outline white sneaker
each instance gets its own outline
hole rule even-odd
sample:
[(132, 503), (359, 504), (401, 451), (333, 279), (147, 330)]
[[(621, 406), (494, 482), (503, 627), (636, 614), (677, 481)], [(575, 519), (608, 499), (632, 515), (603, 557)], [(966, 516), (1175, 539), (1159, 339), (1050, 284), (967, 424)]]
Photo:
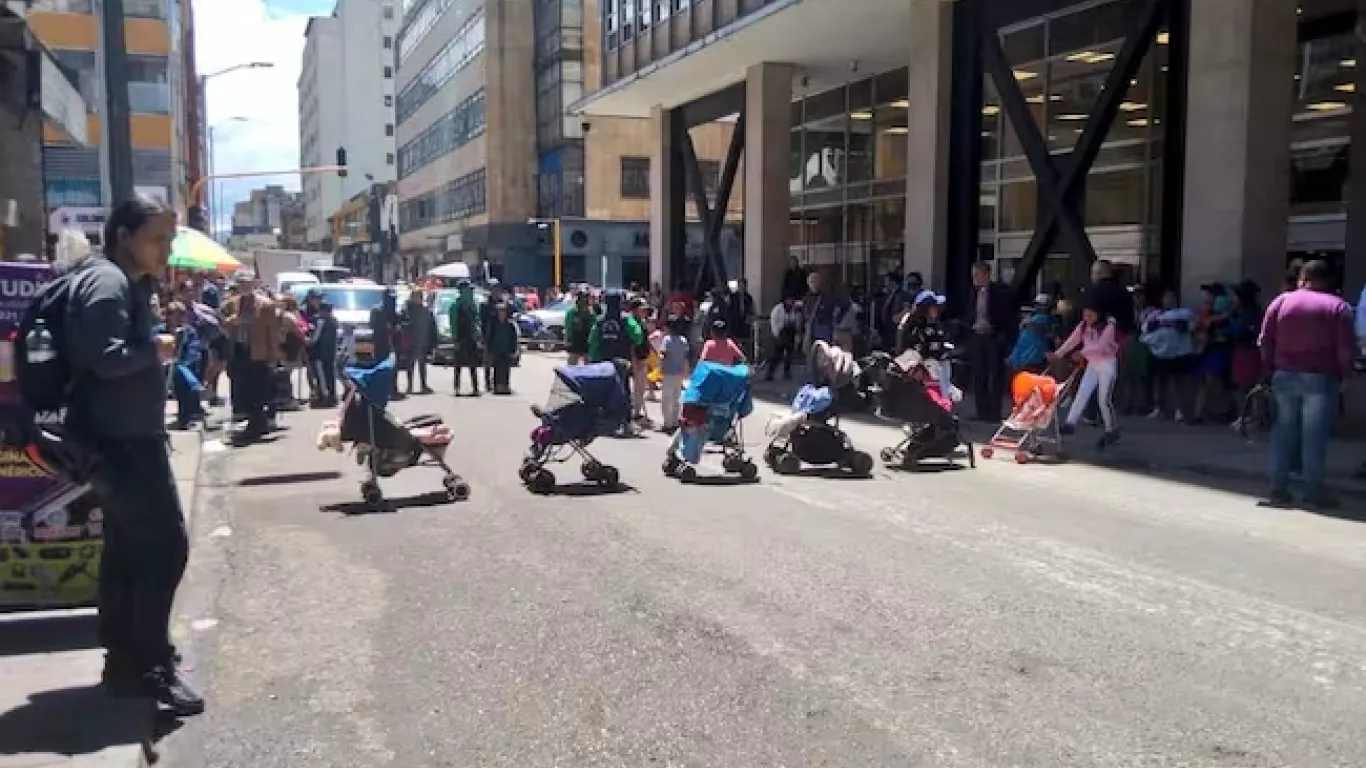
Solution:
[(1174, 415), (1174, 421), (1180, 423), (1185, 421), (1185, 417), (1182, 411), (1177, 410)]
[(1163, 415), (1160, 408), (1156, 408), (1147, 415), (1147, 419), (1154, 420), (1161, 419)]

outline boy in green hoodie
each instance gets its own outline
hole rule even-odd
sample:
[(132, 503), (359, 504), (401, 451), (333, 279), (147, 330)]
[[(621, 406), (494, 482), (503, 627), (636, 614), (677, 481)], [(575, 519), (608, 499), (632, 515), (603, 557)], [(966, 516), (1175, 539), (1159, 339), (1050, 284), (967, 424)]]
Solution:
[(457, 287), (459, 292), (457, 299), (452, 304), (449, 311), (449, 323), (454, 344), (454, 393), (459, 396), (462, 370), (469, 369), (473, 396), (479, 396), (479, 369), (481, 364), (483, 333), (481, 327), (472, 284), (463, 280)]

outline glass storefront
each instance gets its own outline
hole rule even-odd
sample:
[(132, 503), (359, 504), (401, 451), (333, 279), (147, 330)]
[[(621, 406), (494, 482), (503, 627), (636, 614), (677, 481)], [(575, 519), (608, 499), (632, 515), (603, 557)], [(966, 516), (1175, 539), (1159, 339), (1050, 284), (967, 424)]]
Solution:
[(908, 168), (908, 85), (906, 69), (899, 69), (827, 92), (811, 95), (793, 103), (790, 175), (791, 209), (791, 253), (802, 263), (821, 272), (848, 291), (853, 298), (861, 299), (880, 286), (878, 276), (902, 270), (905, 223), (905, 187)]
[[(1114, 262), (1127, 277), (1140, 279), (1157, 270), (1163, 149), (1162, 130), (1168, 73), (1167, 32), (1159, 32), (1134, 78), (1129, 81), (1117, 116), (1085, 181), (1079, 212), (1097, 256)], [(1028, 106), (1033, 125), (1046, 145), (1054, 166), (1063, 174), (1102, 92), (1133, 23), (1134, 4), (1108, 1), (1084, 5), (1000, 30), (1002, 48)], [(989, 76), (985, 77), (982, 115), (979, 251), (993, 258), (998, 278), (1010, 281), (1039, 222), (1040, 202), (1035, 176), (1016, 131)], [(1059, 242), (1039, 275), (1040, 287), (1052, 290), (1067, 280), (1069, 257)]]

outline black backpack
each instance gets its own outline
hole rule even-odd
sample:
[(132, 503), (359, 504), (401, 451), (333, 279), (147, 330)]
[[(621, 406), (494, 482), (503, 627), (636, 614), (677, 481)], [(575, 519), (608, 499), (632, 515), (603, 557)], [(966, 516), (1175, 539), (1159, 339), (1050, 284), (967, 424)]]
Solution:
[(605, 317), (599, 321), (599, 349), (600, 355), (604, 360), (625, 359), (630, 359), (631, 353), (631, 345), (625, 334), (624, 318), (620, 317), (611, 318)]
[(74, 383), (71, 368), (66, 356), (66, 323), (70, 314), (69, 307), (74, 277), (82, 270), (78, 268), (60, 274), (39, 288), (19, 324), (15, 341), (15, 370), (21, 402), (38, 421), (59, 413), (68, 405)]

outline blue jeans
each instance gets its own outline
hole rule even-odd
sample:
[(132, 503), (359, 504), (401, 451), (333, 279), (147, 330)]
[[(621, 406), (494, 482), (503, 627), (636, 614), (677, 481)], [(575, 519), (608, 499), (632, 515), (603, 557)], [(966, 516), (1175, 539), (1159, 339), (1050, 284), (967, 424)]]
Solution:
[(1270, 457), (1270, 477), (1273, 492), (1287, 492), (1290, 472), (1298, 455), (1306, 494), (1312, 495), (1322, 492), (1326, 450), (1336, 412), (1338, 381), (1329, 375), (1278, 371), (1273, 375), (1272, 388), (1275, 394), (1277, 412), (1272, 434)]

